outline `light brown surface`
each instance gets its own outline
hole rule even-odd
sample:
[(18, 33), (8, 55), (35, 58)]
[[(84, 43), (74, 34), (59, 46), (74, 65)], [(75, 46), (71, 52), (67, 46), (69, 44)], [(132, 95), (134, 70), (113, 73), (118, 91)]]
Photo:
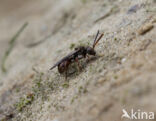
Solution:
[[(143, 111), (151, 111), (156, 112), (156, 87), (156, 33), (156, 13), (155, 9), (156, 3), (151, 0), (125, 0), (116, 1), (102, 0), (83, 0), (79, 1), (75, 0), (35, 0), (29, 0), (25, 1), (19, 0), (0, 0), (0, 28), (1, 33), (0, 40), (0, 63), (6, 48), (7, 50), (9, 40), (17, 31), (23, 23), (28, 22), (29, 24), (27, 27), (17, 40), (14, 48), (6, 61), (6, 66), (9, 71), (5, 74), (0, 71), (0, 120), (4, 117), (6, 112), (12, 112), (14, 108), (15, 103), (19, 102), (19, 98), (33, 91), (32, 87), (36, 84), (33, 80), (37, 80), (41, 73), (45, 74), (41, 79), (41, 89), (38, 91), (39, 95), (32, 103), (28, 105), (20, 112), (16, 111), (14, 115), (13, 121), (22, 120), (31, 121), (115, 121), (126, 120), (121, 118), (123, 108), (129, 111), (133, 108), (135, 110), (140, 109)], [(62, 76), (60, 77), (56, 68), (52, 71), (47, 70), (62, 57), (70, 52), (70, 46), (73, 42), (76, 45), (89, 43), (92, 44), (93, 39), (98, 29), (104, 33), (104, 37), (100, 41), (96, 47), (96, 51), (101, 57), (90, 63), (88, 63), (81, 73), (69, 77), (69, 82), (66, 82)], [(149, 31), (146, 34), (140, 35), (140, 28), (149, 23), (155, 26)], [(136, 4), (140, 6), (136, 12), (128, 13), (127, 11)], [(38, 42), (43, 39), (43, 42), (35, 46), (31, 46)], [(34, 71), (34, 67), (38, 72), (38, 73)], [(69, 87), (65, 86), (69, 83)], [(20, 88), (20, 92), (16, 90)]]

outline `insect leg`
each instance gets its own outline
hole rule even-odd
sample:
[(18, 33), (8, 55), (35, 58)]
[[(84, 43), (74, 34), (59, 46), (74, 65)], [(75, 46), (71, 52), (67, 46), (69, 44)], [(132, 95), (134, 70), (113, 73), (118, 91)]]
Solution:
[(89, 54), (88, 56), (87, 54), (87, 59), (90, 60)]
[(67, 61), (65, 63), (65, 82), (67, 80), (68, 68), (68, 67), (70, 63), (71, 62)]
[(65, 81), (67, 81), (67, 70), (65, 70)]
[(81, 68), (78, 58), (76, 58), (76, 60), (78, 67), (79, 73), (81, 69)]

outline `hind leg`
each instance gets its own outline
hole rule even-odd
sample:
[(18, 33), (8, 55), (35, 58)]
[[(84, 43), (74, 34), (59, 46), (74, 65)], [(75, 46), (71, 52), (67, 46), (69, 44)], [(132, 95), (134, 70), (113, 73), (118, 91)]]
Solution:
[(69, 64), (67, 61), (65, 64), (65, 81), (67, 81), (68, 72), (68, 68)]
[(79, 73), (81, 69), (80, 64), (78, 58), (76, 58), (76, 60), (78, 67), (78, 68)]
[(61, 63), (58, 67), (59, 74), (60, 73), (65, 73), (65, 80), (67, 80), (67, 75), (69, 63), (68, 61), (65, 61)]

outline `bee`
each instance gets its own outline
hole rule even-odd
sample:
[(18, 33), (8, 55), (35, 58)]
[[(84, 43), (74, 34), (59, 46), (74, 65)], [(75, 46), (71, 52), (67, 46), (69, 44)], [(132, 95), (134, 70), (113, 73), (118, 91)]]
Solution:
[(69, 65), (75, 62), (77, 62), (79, 68), (80, 70), (80, 67), (79, 60), (85, 58), (89, 55), (95, 56), (96, 54), (95, 47), (99, 41), (103, 36), (105, 34), (101, 34), (99, 37), (99, 29), (96, 35), (94, 40), (92, 48), (91, 46), (80, 46), (75, 48), (73, 52), (69, 53), (68, 55), (64, 57), (51, 67), (50, 70), (54, 69), (57, 65), (58, 69), (58, 71), (60, 74), (65, 72), (65, 77), (67, 80), (67, 74)]

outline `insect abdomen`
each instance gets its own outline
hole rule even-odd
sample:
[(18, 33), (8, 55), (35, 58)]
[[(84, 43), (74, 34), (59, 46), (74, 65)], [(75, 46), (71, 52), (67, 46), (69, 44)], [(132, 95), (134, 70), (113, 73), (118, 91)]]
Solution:
[(62, 63), (58, 65), (58, 69), (59, 73), (62, 73), (66, 71), (70, 63), (69, 61), (66, 61), (62, 62)]

